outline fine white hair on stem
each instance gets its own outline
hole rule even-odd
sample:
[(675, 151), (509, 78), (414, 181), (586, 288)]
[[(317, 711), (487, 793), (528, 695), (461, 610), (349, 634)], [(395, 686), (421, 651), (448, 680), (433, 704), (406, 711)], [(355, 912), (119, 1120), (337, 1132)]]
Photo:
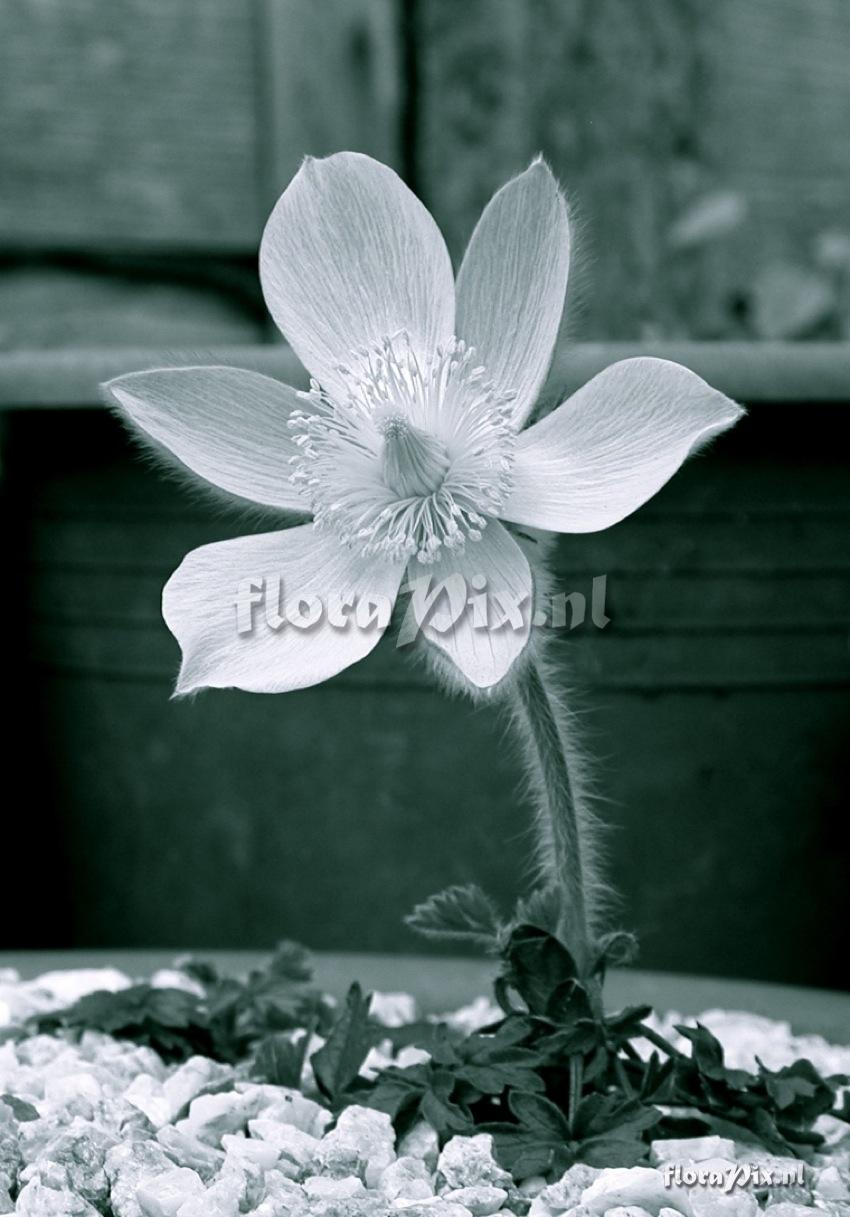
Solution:
[[(594, 809), (592, 765), (581, 742), (581, 715), (572, 696), (568, 699), (559, 672), (551, 656), (551, 641), (538, 636), (533, 654), (517, 675), (518, 687), (505, 702), (515, 734), (520, 743), (528, 792), (535, 809), (535, 874), (539, 886), (559, 889), (566, 900), (584, 907), (564, 910), (572, 939), (586, 934), (592, 945), (606, 927), (615, 899), (612, 890), (603, 878), (604, 850), (602, 840), (602, 825)], [(546, 748), (559, 747), (569, 784), (558, 780), (558, 769), (546, 755)], [(581, 916), (585, 927), (571, 925), (574, 916)], [(576, 858), (564, 858), (564, 851), (578, 849)], [(564, 816), (573, 815), (574, 826), (563, 824)], [(554, 733), (546, 735), (546, 719)], [(580, 890), (580, 901), (576, 899), (576, 884)], [(529, 694), (530, 669), (534, 672)]]

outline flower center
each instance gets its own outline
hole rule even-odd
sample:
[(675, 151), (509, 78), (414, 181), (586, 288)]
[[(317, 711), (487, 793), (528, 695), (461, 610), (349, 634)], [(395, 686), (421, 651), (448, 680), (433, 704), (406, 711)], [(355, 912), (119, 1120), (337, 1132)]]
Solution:
[(316, 526), (333, 530), (345, 544), (358, 546), (365, 555), (384, 554), (394, 562), (415, 556), (422, 563), (434, 562), (443, 548), (452, 550), (479, 539), (489, 517), (495, 515), (508, 493), (515, 435), (510, 419), (511, 394), (500, 394), (473, 361), (473, 350), (455, 338), (424, 363), (416, 355), (405, 332), (357, 352), (353, 367), (339, 367), (348, 395), (331, 398), (315, 381), (304, 395), (306, 409), (292, 413), (289, 423), (299, 452), (293, 459), (292, 480), (302, 484), (310, 497)]
[(429, 495), (438, 490), (443, 481), (450, 464), (445, 447), (438, 439), (412, 424), (403, 414), (393, 412), (378, 420), (378, 428), (383, 437), (382, 467), (384, 480), (388, 488), (403, 498)]

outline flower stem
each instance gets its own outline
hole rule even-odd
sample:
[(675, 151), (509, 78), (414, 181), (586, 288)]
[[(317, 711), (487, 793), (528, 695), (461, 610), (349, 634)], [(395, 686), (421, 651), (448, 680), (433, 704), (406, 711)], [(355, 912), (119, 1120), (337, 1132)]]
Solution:
[(583, 1058), (579, 1053), (569, 1058), (569, 1086), (568, 1109), (568, 1121), (571, 1131), (574, 1126), (580, 1102), (583, 1083)]
[(585, 864), (586, 849), (582, 837), (583, 821), (577, 805), (576, 788), (563, 732), (558, 720), (559, 705), (538, 660), (530, 659), (522, 668), (515, 685), (516, 711), (526, 742), (539, 801), (539, 859), (544, 881), (554, 888), (558, 897), (557, 935), (571, 951), (581, 976), (587, 976), (592, 960)]

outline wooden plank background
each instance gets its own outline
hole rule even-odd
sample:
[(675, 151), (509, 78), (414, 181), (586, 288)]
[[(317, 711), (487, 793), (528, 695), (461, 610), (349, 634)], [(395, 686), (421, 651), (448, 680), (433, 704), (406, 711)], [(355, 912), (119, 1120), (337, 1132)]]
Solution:
[[(776, 266), (816, 278), (814, 292), (838, 289), (817, 261), (823, 236), (849, 237), (850, 10), (842, 0), (571, 0), (464, 0), (243, 0), (8, 0), (0, 15), (0, 348), (133, 343), (239, 341), (267, 334), (254, 269), (257, 239), (271, 203), (306, 152), (322, 155), (347, 146), (368, 152), (401, 169), (433, 209), (457, 257), (490, 193), (540, 150), (551, 160), (571, 199), (578, 236), (567, 330), (572, 338), (742, 337), (759, 332), (753, 285)], [(741, 223), (677, 246), (682, 222), (719, 193), (742, 208)], [(235, 299), (210, 301), (210, 255), (240, 283)], [(850, 303), (845, 292), (843, 314), (812, 321), (831, 336), (850, 333)]]
[[(850, 226), (850, 8), (841, 0), (463, 0), (7, 0), (0, 11), (0, 352), (0, 401), (5, 427), (4, 550), (14, 595), (3, 600), (13, 721), (6, 764), (9, 786), (25, 792), (7, 817), (6, 847), (24, 862), (8, 880), (0, 945), (264, 945), (283, 932), (326, 948), (411, 949), (400, 919), (413, 903), (446, 882), (482, 881), (507, 903), (517, 891), (529, 817), (495, 714), (444, 701), (388, 645), (325, 687), (274, 700), (228, 692), (169, 702), (177, 651), (158, 614), (161, 583), (189, 547), (241, 531), (237, 518), (210, 516), (134, 456), (113, 420), (94, 407), (93, 381), (151, 360), (150, 348), (208, 350), (247, 344), (246, 361), (295, 375), (288, 352), (274, 349), (256, 281), (256, 246), (265, 214), (303, 155), (356, 147), (397, 166), (433, 209), (457, 258), (489, 193), (543, 150), (571, 196), (578, 246), (564, 340), (547, 392), (552, 397), (633, 348), (604, 344), (754, 334), (750, 294), (764, 269), (778, 264), (814, 274), (818, 238)], [(640, 929), (644, 966), (848, 986), (839, 927), (847, 923), (846, 721), (848, 710), (848, 495), (842, 434), (850, 377), (848, 347), (766, 348), (750, 362), (721, 346), (669, 349), (755, 406), (745, 424), (674, 481), (644, 512), (604, 535), (564, 539), (556, 557), (560, 584), (587, 593), (594, 574), (608, 576), (609, 628), (571, 632), (560, 643), (565, 678), (581, 688), (582, 722), (595, 755), (624, 922)], [(746, 214), (721, 235), (677, 246), (675, 234), (712, 191), (737, 201)], [(835, 338), (842, 323), (832, 317), (817, 333)], [(601, 340), (570, 355), (569, 339)]]

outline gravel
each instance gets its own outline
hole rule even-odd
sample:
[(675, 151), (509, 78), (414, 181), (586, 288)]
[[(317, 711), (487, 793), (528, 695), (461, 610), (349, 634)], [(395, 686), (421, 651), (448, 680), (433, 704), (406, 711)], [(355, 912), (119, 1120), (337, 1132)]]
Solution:
[[(601, 1169), (578, 1164), (557, 1179), (531, 1178), (517, 1185), (495, 1160), (490, 1136), (454, 1137), (440, 1150), (434, 1130), (422, 1122), (398, 1140), (386, 1114), (357, 1106), (347, 1107), (336, 1120), (316, 1101), (309, 1069), (299, 1091), (253, 1082), (241, 1070), (198, 1056), (178, 1066), (166, 1065), (153, 1050), (90, 1031), (79, 1037), (38, 1035), (0, 1044), (0, 1212), (42, 1217), (379, 1217), (562, 1217), (756, 1217), (764, 1209), (773, 1217), (850, 1217), (850, 1124), (822, 1116), (817, 1126), (827, 1143), (806, 1165), (769, 1155), (762, 1149), (715, 1136), (653, 1142), (648, 1167)], [(699, 1017), (723, 1043), (730, 1066), (753, 1068), (756, 1055), (773, 1069), (805, 1055), (824, 1073), (850, 1072), (850, 1047), (835, 1046), (816, 1036), (794, 1036), (787, 1024), (740, 1012), (713, 1010)], [(120, 989), (132, 983), (122, 973), (109, 969), (51, 973), (29, 983), (0, 971), (0, 1027), (67, 1004), (96, 989)], [(388, 1027), (412, 1020), (416, 1012), (411, 997), (401, 994), (376, 995), (372, 1013)], [(467, 1032), (490, 1022), (497, 1013), (484, 998), (447, 1018)], [(388, 1041), (372, 1052), (364, 1069), (422, 1059), (421, 1049), (394, 1056)], [(172, 970), (155, 976), (154, 983), (192, 988), (192, 979)], [(679, 1014), (656, 1019), (657, 1029), (675, 1041)]]

